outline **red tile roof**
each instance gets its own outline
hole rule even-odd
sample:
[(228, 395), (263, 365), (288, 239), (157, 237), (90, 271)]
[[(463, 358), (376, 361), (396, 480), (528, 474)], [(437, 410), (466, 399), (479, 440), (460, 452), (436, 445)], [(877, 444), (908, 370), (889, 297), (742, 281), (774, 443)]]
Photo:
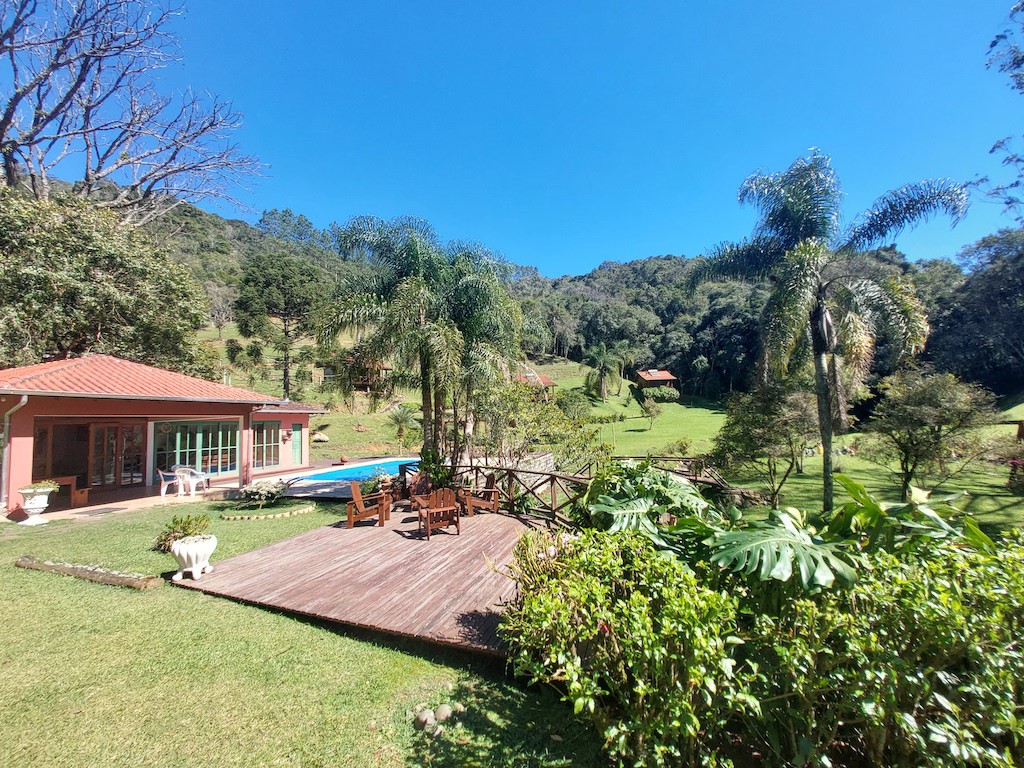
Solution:
[(55, 396), (60, 397), (91, 397), (109, 399), (130, 399), (201, 402), (272, 404), (279, 402), (276, 398), (248, 390), (213, 382), (103, 354), (90, 354), (82, 357), (58, 360), (20, 367), (0, 370), (0, 393)]
[(649, 382), (672, 381), (678, 380), (677, 378), (667, 370), (655, 369), (637, 371), (638, 376), (645, 381)]
[(259, 409), (256, 413), (297, 413), (324, 414), (328, 412), (327, 409), (303, 403), (286, 401), (265, 406)]
[(532, 374), (526, 375), (520, 374), (515, 376), (515, 381), (536, 386), (542, 386), (546, 388), (558, 386), (556, 382), (544, 374)]

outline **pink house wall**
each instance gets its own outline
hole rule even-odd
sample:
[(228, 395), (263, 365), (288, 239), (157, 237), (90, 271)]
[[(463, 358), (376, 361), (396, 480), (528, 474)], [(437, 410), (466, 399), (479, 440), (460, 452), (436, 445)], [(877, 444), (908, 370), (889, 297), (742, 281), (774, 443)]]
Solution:
[[(245, 484), (252, 480), (252, 424), (253, 420), (282, 421), (282, 434), (294, 423), (302, 423), (303, 461), (308, 461), (308, 414), (276, 413), (272, 415), (254, 413), (254, 406), (248, 404), (162, 401), (35, 396), (29, 396), (27, 403), (11, 414), (6, 492), (8, 510), (14, 511), (21, 506), (22, 498), (17, 489), (32, 483), (33, 448), (36, 417), (63, 417), (94, 421), (106, 419), (160, 421), (195, 420), (243, 420), (239, 442), (240, 481)], [(282, 441), (280, 452), (281, 464), (274, 472), (293, 467), (291, 442)], [(20, 396), (0, 397), (0, 419), (20, 403)], [(152, 464), (152, 439), (147, 439), (147, 465)]]

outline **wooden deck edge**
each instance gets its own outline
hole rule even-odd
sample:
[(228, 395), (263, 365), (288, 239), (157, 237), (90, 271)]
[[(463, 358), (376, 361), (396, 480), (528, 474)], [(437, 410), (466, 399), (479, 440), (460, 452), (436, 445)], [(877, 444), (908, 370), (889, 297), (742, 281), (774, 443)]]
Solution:
[(170, 582), (175, 586), (229, 600), (236, 603), (271, 610), (281, 614), (296, 616), (312, 619), (321, 624), (340, 627), (351, 627), (383, 636), (401, 638), (453, 650), (469, 651), (493, 658), (508, 659), (508, 654), (504, 648), (480, 645), (475, 643), (448, 641), (427, 636), (402, 632), (360, 622), (346, 621), (310, 612), (287, 608), (270, 603), (244, 598), (207, 588), (199, 581), (183, 580), (179, 582)]

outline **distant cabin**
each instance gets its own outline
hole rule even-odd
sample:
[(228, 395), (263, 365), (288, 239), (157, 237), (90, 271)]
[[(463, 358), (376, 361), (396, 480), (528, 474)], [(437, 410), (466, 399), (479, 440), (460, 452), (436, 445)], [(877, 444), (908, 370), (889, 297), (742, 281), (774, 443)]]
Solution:
[(515, 381), (534, 387), (543, 392), (545, 401), (549, 398), (549, 391), (553, 390), (557, 385), (555, 381), (543, 374), (539, 374), (531, 371), (525, 374), (520, 374), (515, 376)]
[(666, 386), (678, 389), (678, 379), (667, 370), (659, 369), (645, 369), (637, 372), (635, 381), (636, 385), (639, 389), (643, 389), (653, 387)]

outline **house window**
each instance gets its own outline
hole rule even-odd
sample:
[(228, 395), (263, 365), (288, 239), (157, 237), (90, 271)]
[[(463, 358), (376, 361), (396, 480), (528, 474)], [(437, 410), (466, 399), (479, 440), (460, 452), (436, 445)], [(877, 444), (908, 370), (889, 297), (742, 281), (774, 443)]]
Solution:
[(280, 462), (280, 431), (281, 423), (277, 421), (260, 421), (253, 424), (253, 467), (257, 469), (261, 468), (278, 466)]
[(238, 451), (238, 423), (234, 421), (219, 422), (159, 422), (155, 424), (155, 460), (157, 468), (167, 472), (174, 465), (191, 467), (199, 471), (215, 475), (237, 471)]

